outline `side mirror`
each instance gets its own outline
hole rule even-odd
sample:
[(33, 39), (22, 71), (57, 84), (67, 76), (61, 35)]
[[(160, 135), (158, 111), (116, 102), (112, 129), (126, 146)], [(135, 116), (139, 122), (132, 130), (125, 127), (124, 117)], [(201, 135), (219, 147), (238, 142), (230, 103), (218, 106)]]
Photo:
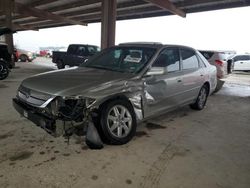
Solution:
[(146, 76), (158, 75), (162, 75), (166, 72), (164, 68), (165, 67), (151, 67), (150, 70), (147, 71)]

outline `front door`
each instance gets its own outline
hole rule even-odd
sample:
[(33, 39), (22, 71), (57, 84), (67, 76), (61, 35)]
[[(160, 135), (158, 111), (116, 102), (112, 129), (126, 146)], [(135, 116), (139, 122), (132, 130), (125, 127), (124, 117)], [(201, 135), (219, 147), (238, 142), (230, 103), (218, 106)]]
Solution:
[(165, 48), (159, 55), (159, 56), (153, 64), (152, 67), (160, 67), (165, 69), (164, 74), (160, 75), (155, 75), (149, 76), (145, 78), (144, 88), (144, 114), (146, 118), (157, 113), (175, 106), (179, 103), (177, 100), (178, 96), (182, 91), (182, 74), (180, 66), (180, 57), (178, 48)]

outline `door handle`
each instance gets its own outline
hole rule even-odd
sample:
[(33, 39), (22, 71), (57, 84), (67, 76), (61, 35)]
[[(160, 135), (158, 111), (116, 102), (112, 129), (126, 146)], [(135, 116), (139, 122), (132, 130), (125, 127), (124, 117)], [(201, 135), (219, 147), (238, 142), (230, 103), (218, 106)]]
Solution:
[(179, 83), (183, 81), (181, 79), (177, 79), (178, 84)]
[(201, 74), (199, 75), (202, 77), (205, 75)]

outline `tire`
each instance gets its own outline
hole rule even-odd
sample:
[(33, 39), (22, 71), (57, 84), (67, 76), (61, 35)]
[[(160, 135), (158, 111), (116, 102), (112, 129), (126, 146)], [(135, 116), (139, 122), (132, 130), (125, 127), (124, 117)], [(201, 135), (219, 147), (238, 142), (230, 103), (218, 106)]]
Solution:
[(0, 62), (0, 80), (2, 80), (8, 77), (9, 73), (9, 70), (5, 62), (1, 61)]
[(233, 66), (234, 68), (233, 64), (234, 64), (232, 59), (230, 59), (226, 62), (228, 63), (227, 66), (227, 70), (228, 74), (231, 74), (233, 70)]
[(104, 141), (108, 144), (119, 145), (125, 144), (131, 140), (135, 134), (137, 126), (136, 118), (132, 105), (128, 102), (124, 100), (118, 99), (110, 102), (104, 105), (101, 110), (101, 119), (100, 117), (101, 133), (102, 137), (104, 137)]
[(57, 63), (57, 68), (60, 69), (64, 69), (65, 67), (64, 63), (60, 60), (58, 60)]
[(226, 81), (223, 81), (219, 79), (217, 79), (217, 84), (215, 89), (213, 93), (217, 93), (220, 89), (221, 91), (221, 89), (223, 86), (225, 82)]
[(26, 62), (28, 59), (29, 58), (25, 55), (20, 55), (20, 58), (21, 62)]
[(207, 99), (209, 92), (208, 86), (207, 85), (203, 85), (201, 89), (200, 90), (199, 94), (195, 102), (196, 103), (194, 103), (189, 106), (193, 109), (197, 110), (201, 110), (205, 107)]

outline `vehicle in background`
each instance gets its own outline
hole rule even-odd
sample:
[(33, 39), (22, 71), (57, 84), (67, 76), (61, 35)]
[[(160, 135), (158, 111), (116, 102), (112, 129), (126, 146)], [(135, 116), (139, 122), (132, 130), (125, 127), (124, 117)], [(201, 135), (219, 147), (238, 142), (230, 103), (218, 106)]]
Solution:
[(9, 69), (13, 67), (14, 60), (13, 59), (11, 55), (10, 53), (9, 55), (8, 49), (6, 44), (0, 43), (0, 80), (2, 80), (8, 77), (9, 73)]
[[(10, 54), (8, 50), (8, 47), (6, 43), (1, 42), (0, 45), (0, 80), (2, 80), (8, 77), (10, 69), (14, 67), (15, 67), (14, 54)], [(3, 28), (1, 29), (0, 30), (0, 36), (10, 33), (13, 33), (13, 31), (7, 28)]]
[(200, 53), (207, 59), (210, 64), (216, 66), (217, 70), (217, 84), (216, 88), (214, 92), (218, 92), (221, 89), (225, 82), (225, 81), (222, 80), (227, 77), (230, 73), (232, 73), (234, 62), (233, 64), (231, 57), (237, 52), (231, 51), (209, 51), (199, 50)]
[(8, 47), (7, 44), (3, 43), (0, 43), (0, 59), (4, 60), (7, 64), (10, 69), (14, 67), (15, 67), (15, 63), (14, 54), (10, 54), (8, 51)]
[[(135, 134), (138, 122), (185, 105), (190, 105), (191, 109), (202, 110), (206, 104), (207, 98), (214, 90), (216, 86), (216, 67), (209, 64), (207, 60), (196, 50), (189, 47), (173, 45), (165, 45), (158, 43), (126, 43), (103, 50), (78, 67), (74, 68), (46, 73), (34, 76), (24, 80), (21, 84), (17, 93), (17, 97), (13, 99), (13, 104), (15, 108), (20, 114), (47, 131), (53, 135), (63, 134), (68, 136), (74, 133), (78, 134), (82, 129), (86, 134), (86, 143), (91, 147), (101, 148), (102, 144), (98, 135), (100, 135), (102, 140), (110, 144), (124, 144), (131, 140)], [(63, 124), (58, 124), (58, 121), (63, 122)]]
[(234, 69), (232, 70), (237, 71), (250, 71), (250, 55), (246, 54), (244, 55), (237, 55), (232, 58), (232, 59), (234, 62)]
[(26, 50), (18, 49), (17, 48), (16, 53), (17, 59), (21, 61), (22, 62), (31, 62), (36, 58), (36, 54), (32, 52)]
[(96, 53), (100, 51), (100, 48), (96, 46), (92, 45), (76, 44), (72, 44), (68, 46), (67, 52), (57, 51), (53, 51), (52, 60), (52, 62), (56, 64), (59, 70), (65, 68), (65, 65), (69, 65), (70, 67), (74, 66), (78, 66), (83, 63), (84, 63), (86, 59), (87, 59), (91, 56), (95, 55)]
[(45, 57), (49, 58), (50, 57), (51, 59), (52, 55), (52, 51), (50, 50), (40, 50), (39, 55), (41, 57)]

